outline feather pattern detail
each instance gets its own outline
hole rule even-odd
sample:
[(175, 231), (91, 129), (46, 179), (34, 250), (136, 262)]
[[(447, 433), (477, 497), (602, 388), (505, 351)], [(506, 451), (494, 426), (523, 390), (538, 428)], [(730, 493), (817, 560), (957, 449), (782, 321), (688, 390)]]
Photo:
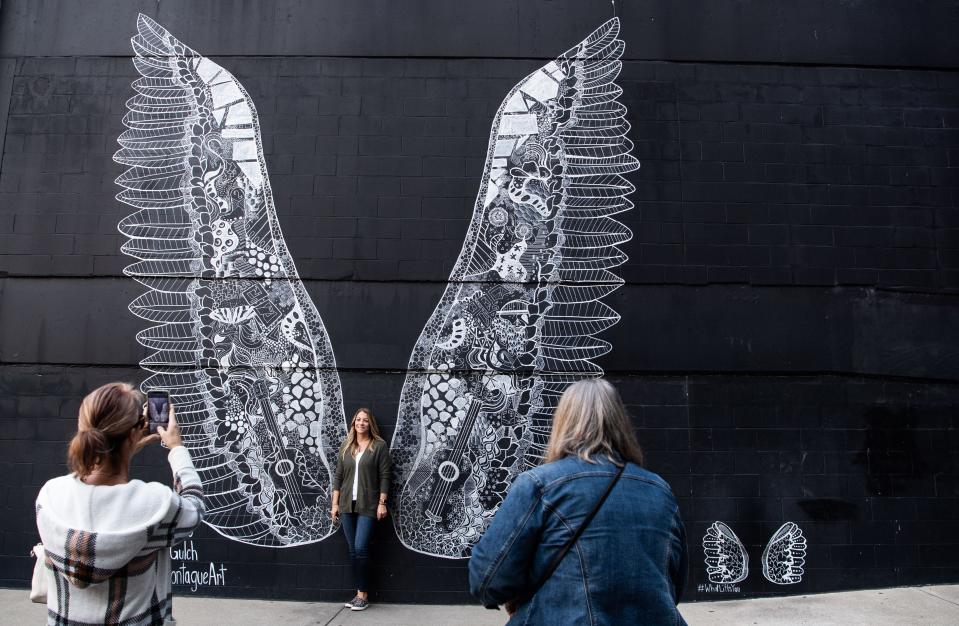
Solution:
[(345, 435), (345, 421), (334, 355), (320, 316), (301, 283), (285, 243), (275, 214), (254, 102), (230, 72), (184, 45), (149, 17), (140, 14), (132, 44), (136, 54), (133, 61), (141, 77), (135, 80), (115, 160), (129, 168), (115, 181), (122, 188), (117, 198), (137, 210), (119, 223), (119, 231), (129, 238), (122, 250), (136, 260), (124, 271), (149, 289), (130, 304), (132, 313), (157, 325), (141, 331), (136, 339), (151, 352), (140, 364), (152, 374), (142, 388), (170, 390), (183, 435), (205, 487), (208, 501), (206, 522), (218, 532), (237, 541), (264, 546), (285, 547), (323, 540), (336, 529), (330, 515), (330, 485), (338, 448)]
[(506, 96), (494, 118), (483, 176), (466, 239), (442, 297), (416, 343), (409, 364), (392, 445), (396, 488), (394, 525), (401, 541), (412, 550), (448, 558), (466, 558), (500, 505), (514, 477), (542, 460), (557, 400), (569, 382), (603, 373), (594, 360), (609, 351), (611, 345), (595, 336), (620, 320), (618, 314), (600, 300), (623, 283), (611, 270), (627, 259), (618, 246), (632, 238), (629, 229), (611, 217), (632, 207), (626, 196), (635, 189), (623, 175), (640, 167), (633, 155), (617, 79), (624, 43), (618, 38), (619, 22), (613, 18), (579, 44), (524, 78)]
[(793, 522), (786, 522), (778, 529), (764, 549), (762, 556), (763, 575), (766, 579), (775, 584), (782, 585), (795, 584), (800, 583), (804, 574), (804, 570), (807, 542), (802, 530)]
[(748, 555), (741, 541), (731, 528), (722, 522), (716, 521), (708, 529), (703, 538), (703, 546), (708, 579), (713, 583), (724, 584), (733, 584), (741, 582), (747, 578), (749, 572), (748, 563)]

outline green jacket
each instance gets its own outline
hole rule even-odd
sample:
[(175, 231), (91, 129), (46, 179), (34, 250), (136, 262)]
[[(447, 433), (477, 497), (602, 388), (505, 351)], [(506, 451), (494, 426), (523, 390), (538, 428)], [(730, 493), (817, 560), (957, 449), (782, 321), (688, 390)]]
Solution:
[(333, 480), (333, 490), (340, 490), (338, 502), (341, 513), (356, 513), (375, 518), (380, 493), (389, 493), (391, 478), (391, 459), (387, 443), (380, 441), (374, 441), (361, 457), (359, 467), (359, 475), (355, 505), (352, 499), (352, 487), (357, 468), (356, 460), (348, 453), (339, 456)]

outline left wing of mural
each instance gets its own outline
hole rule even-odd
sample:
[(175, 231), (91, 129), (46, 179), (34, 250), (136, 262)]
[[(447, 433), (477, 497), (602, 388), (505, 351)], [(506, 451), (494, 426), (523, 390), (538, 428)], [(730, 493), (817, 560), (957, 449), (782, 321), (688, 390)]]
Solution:
[(244, 89), (228, 71), (184, 45), (150, 18), (140, 15), (133, 43), (138, 77), (114, 160), (130, 167), (116, 181), (123, 189), (117, 198), (138, 210), (121, 221), (118, 229), (129, 238), (122, 250), (137, 260), (124, 271), (150, 289), (130, 304), (133, 314), (157, 324), (138, 333), (137, 340), (152, 352), (140, 364), (152, 374), (142, 387), (170, 390), (185, 440), (209, 496), (207, 522), (222, 535), (244, 543), (280, 547), (320, 541), (336, 530), (330, 515), (331, 481), (338, 447), (346, 433), (340, 385), (330, 341), (316, 309), (303, 286), (285, 244), (274, 209), (254, 104)]

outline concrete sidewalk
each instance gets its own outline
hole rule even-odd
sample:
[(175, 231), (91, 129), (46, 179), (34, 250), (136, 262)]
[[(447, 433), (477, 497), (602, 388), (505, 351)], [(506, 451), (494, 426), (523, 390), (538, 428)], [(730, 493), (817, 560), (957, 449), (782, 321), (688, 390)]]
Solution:
[[(786, 625), (822, 624), (917, 625), (959, 625), (959, 585), (887, 589), (766, 599), (681, 604), (682, 613), (691, 626), (738, 624)], [(186, 596), (175, 599), (175, 614), (179, 626), (222, 625), (238, 626), (271, 624), (277, 626), (317, 625), (322, 626), (423, 626), (460, 624), (467, 626), (501, 626), (506, 620), (505, 613), (472, 606), (450, 606), (375, 604), (363, 612), (351, 612), (340, 604), (204, 598)], [(0, 589), (0, 624), (40, 624), (45, 622), (45, 607), (30, 603), (26, 589)]]

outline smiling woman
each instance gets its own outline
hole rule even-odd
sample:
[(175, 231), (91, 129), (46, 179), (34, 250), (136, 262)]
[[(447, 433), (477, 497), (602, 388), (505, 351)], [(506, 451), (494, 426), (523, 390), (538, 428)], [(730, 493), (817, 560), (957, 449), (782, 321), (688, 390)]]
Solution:
[(344, 605), (352, 610), (359, 611), (368, 608), (368, 573), (369, 569), (368, 544), (376, 521), (384, 519), (387, 515), (387, 500), (389, 496), (391, 463), (389, 451), (370, 408), (361, 407), (354, 413), (346, 440), (341, 448), (334, 477), (331, 516), (335, 520), (340, 518), (345, 538), (348, 544), (357, 592), (355, 597)]

